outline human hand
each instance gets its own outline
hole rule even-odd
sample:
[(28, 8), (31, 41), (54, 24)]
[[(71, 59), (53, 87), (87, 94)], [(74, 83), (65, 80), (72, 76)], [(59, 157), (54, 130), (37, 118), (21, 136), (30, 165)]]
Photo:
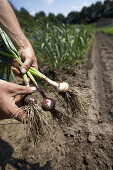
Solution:
[(35, 56), (34, 51), (30, 43), (28, 42), (27, 46), (23, 48), (20, 48), (19, 52), (20, 58), (21, 56), (22, 61), (24, 61), (23, 65), (21, 67), (21, 72), (24, 74), (27, 72), (30, 66), (35, 67), (33, 68), (38, 69), (38, 66), (37, 61)]
[(24, 62), (22, 66), (21, 71), (24, 75), (29, 68), (31, 66), (37, 69), (38, 69), (38, 67), (35, 55), (32, 47), (30, 43), (25, 35), (22, 30), (20, 26), (16, 16), (14, 12), (14, 11), (11, 6), (8, 2), (7, 0), (1, 1), (3, 0), (0, 0), (0, 27), (2, 26), (4, 31), (6, 32), (11, 40), (18, 51), (23, 62)]
[(28, 70), (30, 66), (35, 67), (33, 68), (38, 69), (38, 67), (37, 60), (35, 56), (34, 51), (30, 43), (28, 42), (26, 47), (21, 47), (18, 51), (21, 58), (23, 62), (23, 65), (21, 67), (21, 72), (19, 70), (19, 65), (17, 60), (15, 59), (14, 58), (13, 65), (12, 69), (15, 75), (20, 77), (21, 73), (22, 73), (25, 74)]
[(24, 94), (29, 94), (33, 93), (36, 89), (35, 87), (31, 87), (21, 86), (14, 83), (10, 83), (2, 80), (0, 80), (0, 119), (7, 119), (15, 117), (15, 119), (20, 120), (18, 121), (22, 121), (25, 117), (25, 113), (18, 107), (22, 106), (22, 98), (26, 95)]

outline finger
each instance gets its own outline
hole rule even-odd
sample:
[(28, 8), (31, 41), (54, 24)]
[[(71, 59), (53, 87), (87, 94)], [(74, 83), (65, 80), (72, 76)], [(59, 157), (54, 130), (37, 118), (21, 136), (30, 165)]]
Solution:
[(38, 69), (38, 64), (36, 59), (35, 59), (32, 65), (32, 67), (36, 69), (37, 71)]
[(26, 96), (24, 95), (18, 95), (14, 97), (14, 100), (16, 104), (16, 106), (18, 102)]
[(24, 103), (25, 95), (23, 95), (18, 102), (14, 103), (19, 107), (20, 107), (24, 106), (25, 102)]
[(24, 74), (27, 72), (30, 66), (31, 64), (32, 66), (32, 60), (28, 58), (26, 58), (26, 59), (22, 65), (21, 68), (21, 72)]
[(25, 100), (24, 102), (25, 98), (25, 95), (24, 97), (19, 100), (21, 101), (14, 103), (19, 107), (25, 106)]
[(25, 118), (25, 114), (23, 110), (18, 107), (13, 103), (12, 104), (9, 111), (10, 111), (11, 117), (16, 119), (17, 120), (21, 122), (23, 122), (23, 121)]
[(24, 86), (16, 85), (14, 90), (16, 91), (13, 91), (12, 96), (14, 96), (22, 94), (30, 94), (34, 92), (35, 90), (36, 92), (36, 87), (30, 87)]
[(19, 64), (17, 59), (14, 59), (12, 63), (13, 67), (17, 68), (18, 70), (19, 68)]
[(15, 118), (20, 121), (24, 121), (22, 120), (25, 119), (25, 113), (22, 111), (24, 110), (22, 110), (15, 105), (14, 101), (11, 101), (9, 98), (7, 101), (7, 105), (2, 111), (0, 115), (0, 119), (6, 119)]
[[(19, 70), (14, 67), (11, 68), (15, 76), (21, 78), (23, 83), (23, 81), (24, 81), (22, 78), (23, 76), (21, 72)], [(28, 83), (30, 83), (30, 79), (31, 78), (27, 77), (28, 81)], [(18, 83), (18, 84), (22, 84), (22, 83)], [(24, 83), (26, 83), (25, 81)]]
[(22, 74), (21, 73), (17, 68), (13, 67), (11, 68), (15, 76), (22, 78)]

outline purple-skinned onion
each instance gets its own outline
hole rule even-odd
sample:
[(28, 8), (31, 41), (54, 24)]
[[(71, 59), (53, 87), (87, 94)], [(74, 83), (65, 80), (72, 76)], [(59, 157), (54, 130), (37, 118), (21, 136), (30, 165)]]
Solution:
[(42, 105), (42, 109), (45, 111), (52, 111), (55, 107), (55, 103), (56, 103), (54, 99), (50, 98), (44, 98)]

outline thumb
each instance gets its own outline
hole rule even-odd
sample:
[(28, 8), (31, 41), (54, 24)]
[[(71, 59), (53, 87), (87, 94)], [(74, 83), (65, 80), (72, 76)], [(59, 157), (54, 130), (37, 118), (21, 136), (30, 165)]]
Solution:
[(28, 70), (29, 68), (32, 63), (32, 60), (28, 58), (26, 58), (26, 59), (22, 65), (21, 67), (21, 71), (24, 75)]

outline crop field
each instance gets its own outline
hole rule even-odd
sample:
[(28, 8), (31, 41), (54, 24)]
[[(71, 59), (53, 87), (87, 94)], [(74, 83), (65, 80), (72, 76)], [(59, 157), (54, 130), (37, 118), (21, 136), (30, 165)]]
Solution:
[(58, 27), (59, 26), (49, 25), (49, 24), (42, 30), (43, 29), (30, 30), (30, 33), (25, 34), (28, 36), (34, 48), (38, 61), (46, 65), (48, 65), (48, 64), (54, 69), (59, 68), (63, 68), (68, 69), (75, 68), (76, 62), (77, 64), (80, 60), (81, 59), (87, 57), (87, 54), (89, 49), (91, 45), (92, 39), (94, 34), (94, 30), (92, 26), (70, 26), (62, 25)]
[[(55, 109), (47, 111), (42, 104), (44, 96), (39, 92), (40, 88), (30, 96), (25, 98), (25, 105), (22, 109), (26, 112), (27, 123), (21, 123), (14, 119), (0, 120), (0, 169), (3, 170), (78, 170), (103, 170), (113, 170), (113, 89), (113, 37), (109, 35), (109, 36), (101, 32), (95, 32), (95, 28), (94, 25), (64, 25), (56, 26), (48, 23), (42, 30), (42, 27), (25, 29), (23, 30), (31, 43), (34, 49), (42, 77), (42, 73), (51, 79), (51, 81), (43, 76), (42, 82), (38, 72), (30, 68), (29, 72), (33, 75), (36, 80), (46, 94), (46, 99), (54, 99)], [(6, 80), (15, 82), (20, 84), (20, 79), (16, 79), (14, 75), (10, 73), (12, 60), (4, 55), (3, 51), (14, 57), (3, 44), (2, 38), (0, 41), (0, 77)], [(61, 82), (66, 82), (70, 85), (68, 91), (60, 91), (59, 88)], [(106, 33), (110, 28), (106, 28), (102, 30)], [(33, 102), (29, 103), (29, 98), (33, 99)], [(55, 85), (51, 88), (51, 83)], [(38, 74), (39, 78), (35, 78)], [(11, 53), (12, 48), (10, 50)]]
[[(84, 25), (78, 26), (65, 26), (67, 25), (56, 26), (47, 24), (44, 30), (40, 29), (42, 28), (34, 29), (30, 29), (24, 32), (31, 43), (35, 52), (37, 59), (40, 64), (40, 66), (43, 65), (48, 66), (49, 64), (49, 67), (55, 70), (60, 68), (65, 69), (71, 69), (71, 70), (75, 69), (75, 65), (81, 61), (79, 60), (87, 58), (88, 52), (90, 48), (91, 44), (94, 34), (94, 30), (92, 26), (82, 26)], [(1, 56), (0, 66), (1, 77), (4, 77), (3, 73), (5, 73), (5, 77), (9, 78), (10, 63), (13, 61), (9, 58), (5, 58)]]

